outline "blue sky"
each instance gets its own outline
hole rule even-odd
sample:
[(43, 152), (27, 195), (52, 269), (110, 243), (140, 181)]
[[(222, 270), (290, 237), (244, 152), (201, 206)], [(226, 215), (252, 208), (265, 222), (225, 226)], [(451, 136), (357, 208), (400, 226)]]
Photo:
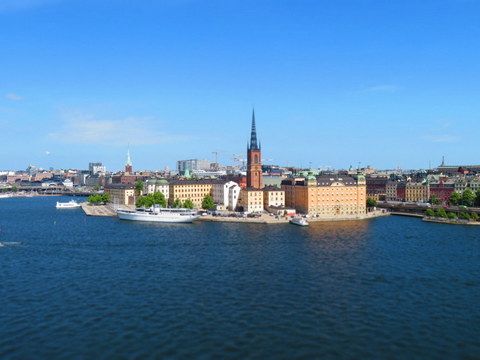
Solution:
[(87, 168), (90, 161), (102, 161), (109, 170), (122, 170), (129, 144), (135, 170), (174, 168), (177, 160), (195, 158), (215, 160), (212, 152), (218, 151), (221, 164), (231, 165), (233, 154), (244, 153), (250, 132), (251, 112), (255, 106), (258, 136), (262, 144), (264, 158), (281, 165), (346, 168), (360, 164), (381, 168), (425, 168), (438, 165), (443, 154), (449, 164), (478, 164), (477, 135), (480, 130), (480, 0), (289, 0), (1, 0), (0, 8), (0, 169), (24, 169), (30, 164), (46, 168)]

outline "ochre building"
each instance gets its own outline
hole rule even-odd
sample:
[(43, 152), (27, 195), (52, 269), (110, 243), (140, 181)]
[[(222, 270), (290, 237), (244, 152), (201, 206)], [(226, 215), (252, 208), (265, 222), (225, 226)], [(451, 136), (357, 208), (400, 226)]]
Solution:
[(333, 175), (317, 176), (310, 175), (304, 178), (292, 178), (282, 181), (282, 188), (285, 192), (285, 206), (294, 208), (300, 213), (311, 215), (327, 216), (338, 215), (362, 215), (366, 213), (366, 183), (363, 175), (358, 175), (354, 177), (345, 175), (339, 176)]

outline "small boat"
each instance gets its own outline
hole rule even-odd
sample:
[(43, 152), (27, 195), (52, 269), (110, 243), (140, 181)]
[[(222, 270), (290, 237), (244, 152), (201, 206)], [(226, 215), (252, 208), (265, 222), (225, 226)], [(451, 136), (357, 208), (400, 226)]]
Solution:
[(129, 210), (119, 209), (116, 211), (119, 218), (123, 220), (150, 222), (177, 223), (191, 223), (200, 217), (197, 211), (184, 208), (161, 208), (158, 204), (149, 208), (138, 208), (135, 210)]
[(295, 217), (290, 220), (290, 223), (301, 226), (307, 226), (310, 224), (303, 218), (299, 217)]
[(81, 204), (74, 200), (70, 200), (69, 202), (57, 202), (56, 204), (56, 208), (59, 209), (66, 209), (77, 208), (81, 207)]

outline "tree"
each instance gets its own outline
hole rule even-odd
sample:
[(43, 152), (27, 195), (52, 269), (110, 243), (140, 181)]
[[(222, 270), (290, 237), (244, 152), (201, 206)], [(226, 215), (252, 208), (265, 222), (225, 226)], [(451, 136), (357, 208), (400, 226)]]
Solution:
[(172, 207), (175, 208), (181, 208), (182, 206), (182, 201), (178, 198), (173, 202)]
[(167, 201), (163, 193), (159, 192), (155, 192), (152, 196), (154, 205), (155, 204), (159, 204), (162, 207), (166, 207), (167, 205)]
[(428, 209), (425, 211), (425, 215), (428, 217), (432, 217), (436, 215), (435, 214), (434, 210), (430, 209)]
[(139, 193), (140, 193), (144, 190), (144, 186), (142, 181), (138, 180), (135, 185), (135, 190)]
[(463, 212), (459, 214), (459, 218), (462, 219), (466, 220), (470, 220), (471, 217), (469, 213)]
[(461, 201), (461, 197), (459, 193), (457, 192), (452, 192), (449, 199), (449, 203), (453, 205), (457, 205), (460, 204)]
[(430, 204), (435, 205), (439, 205), (441, 202), (438, 196), (439, 195), (433, 194), (432, 194), (429, 199)]
[(461, 199), (462, 204), (468, 207), (469, 207), (473, 206), (475, 200), (475, 196), (470, 188), (468, 188), (463, 191)]
[(150, 207), (156, 204), (160, 205), (162, 207), (166, 207), (167, 203), (167, 202), (164, 195), (160, 192), (155, 192), (157, 193), (140, 196), (136, 202), (136, 206), (139, 207)]
[(446, 218), (447, 216), (446, 211), (443, 209), (438, 209), (435, 213), (435, 214), (437, 217)]
[(476, 191), (475, 196), (475, 206), (480, 206), (480, 189)]
[(189, 199), (187, 199), (183, 204), (184, 209), (185, 208), (192, 209), (194, 208), (194, 203)]
[(371, 198), (367, 198), (366, 202), (366, 206), (369, 208), (374, 207), (377, 205), (377, 201), (375, 199)]
[(99, 186), (98, 184), (94, 186), (93, 189), (95, 191), (101, 190), (100, 189), (100, 184)]
[(87, 198), (87, 202), (91, 204), (98, 204), (103, 202), (102, 195), (98, 194), (93, 194)]
[(110, 193), (104, 193), (100, 196), (102, 197), (102, 202), (105, 203), (111, 202), (111, 197)]
[(202, 208), (206, 210), (210, 210), (214, 208), (215, 205), (213, 200), (212, 196), (208, 195), (206, 195), (203, 200), (202, 203)]
[(479, 220), (479, 216), (476, 212), (472, 212), (471, 215), (471, 219), (475, 221), (478, 221)]
[(452, 220), (456, 218), (457, 217), (455, 213), (451, 212), (448, 212), (447, 214), (447, 218), (449, 219), (453, 219)]

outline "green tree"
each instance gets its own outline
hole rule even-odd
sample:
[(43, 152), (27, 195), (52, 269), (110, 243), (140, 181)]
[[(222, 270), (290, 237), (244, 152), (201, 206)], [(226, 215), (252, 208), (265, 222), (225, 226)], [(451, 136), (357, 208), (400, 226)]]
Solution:
[(143, 207), (147, 208), (152, 206), (153, 204), (153, 200), (151, 196), (149, 195), (145, 195), (147, 196), (140, 196), (135, 203), (136, 207)]
[(367, 198), (366, 202), (366, 206), (369, 208), (377, 206), (377, 202), (376, 200), (371, 198)]
[(475, 200), (475, 196), (470, 188), (468, 188), (463, 191), (461, 199), (462, 204), (468, 207), (473, 206)]
[(110, 193), (104, 193), (100, 196), (102, 197), (102, 202), (105, 203), (111, 202), (111, 197)]
[(98, 184), (94, 186), (93, 189), (95, 191), (101, 190), (100, 189), (100, 184), (99, 186)]
[(214, 208), (215, 204), (214, 205), (214, 201), (211, 195), (206, 195), (203, 200), (202, 203), (202, 208), (206, 210), (210, 210)]
[(434, 210), (430, 209), (428, 209), (425, 211), (425, 215), (428, 217), (432, 217), (436, 215), (435, 214)]
[(459, 218), (462, 219), (466, 220), (470, 220), (471, 217), (469, 213), (463, 212), (459, 214)]
[(93, 194), (87, 198), (87, 202), (91, 204), (98, 204), (103, 202), (102, 195), (98, 194)]
[(183, 204), (184, 209), (185, 208), (192, 209), (194, 208), (194, 203), (189, 199), (187, 199)]
[(461, 197), (459, 193), (457, 192), (452, 192), (449, 199), (449, 203), (453, 205), (457, 205), (460, 204), (461, 201)]
[(165, 208), (167, 205), (167, 201), (163, 193), (160, 192), (156, 192), (152, 195), (152, 199), (154, 204), (159, 204), (161, 207)]
[(451, 212), (448, 212), (447, 214), (447, 218), (449, 219), (453, 219), (452, 220), (456, 218), (457, 217), (455, 213)]
[(156, 204), (160, 205), (161, 207), (165, 207), (167, 206), (167, 202), (164, 195), (160, 192), (155, 192), (157, 193), (141, 196), (137, 199), (136, 204), (137, 207), (150, 207)]
[(476, 212), (472, 212), (471, 215), (471, 219), (475, 221), (478, 221), (479, 220), (479, 216)]
[(476, 191), (475, 194), (475, 206), (478, 206), (476, 207), (480, 206), (480, 189)]
[(430, 204), (435, 205), (439, 205), (441, 202), (439, 198), (436, 194), (432, 194), (429, 199)]
[(438, 209), (435, 213), (435, 214), (437, 217), (446, 218), (447, 216), (446, 211), (443, 209)]
[(141, 193), (144, 189), (144, 185), (142, 181), (138, 180), (135, 185), (135, 190), (139, 193)]
[(173, 202), (172, 207), (175, 208), (181, 208), (182, 206), (182, 201), (178, 198)]

